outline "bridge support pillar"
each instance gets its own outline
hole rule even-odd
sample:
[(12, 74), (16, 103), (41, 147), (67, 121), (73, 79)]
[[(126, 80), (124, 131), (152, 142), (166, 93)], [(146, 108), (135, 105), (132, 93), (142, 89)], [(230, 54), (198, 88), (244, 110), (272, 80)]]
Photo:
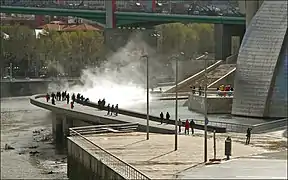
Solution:
[(214, 26), (214, 30), (215, 50), (215, 59), (220, 60), (226, 60), (227, 57), (231, 55), (232, 55), (232, 38), (233, 36), (237, 36), (240, 37), (240, 41), (237, 43), (240, 43), (236, 46), (240, 46), (240, 44), (245, 33), (245, 25), (233, 25), (219, 24), (215, 24)]
[(69, 136), (69, 128), (73, 126), (72, 125), (73, 121), (72, 120), (67, 118), (66, 116), (62, 115), (53, 114), (52, 123), (52, 129), (53, 139), (56, 146), (56, 149), (61, 151), (67, 147), (67, 139), (66, 141), (68, 134)]

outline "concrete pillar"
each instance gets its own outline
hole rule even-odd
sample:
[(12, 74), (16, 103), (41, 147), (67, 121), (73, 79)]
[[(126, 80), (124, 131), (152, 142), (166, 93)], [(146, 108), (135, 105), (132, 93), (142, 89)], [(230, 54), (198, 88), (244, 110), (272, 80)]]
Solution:
[(56, 141), (56, 123), (57, 125), (56, 119), (57, 121), (56, 114), (54, 113), (52, 113), (52, 132), (54, 144)]
[(245, 4), (246, 20), (246, 28), (248, 27), (252, 19), (256, 13), (259, 7), (259, 1), (257, 0), (245, 0)]
[(105, 1), (106, 17), (106, 28), (116, 28), (116, 18), (115, 14), (116, 8), (116, 0), (108, 0), (106, 1)]
[(229, 25), (219, 24), (215, 24), (214, 26), (214, 30), (215, 48), (215, 59), (218, 60), (224, 60), (229, 56), (231, 55), (231, 41), (232, 35), (230, 31)]
[(63, 138), (64, 140), (63, 131), (63, 116), (59, 115), (56, 114), (54, 119), (53, 117), (53, 137), (56, 148), (56, 149), (58, 152), (62, 152), (64, 146), (62, 145), (64, 145)]

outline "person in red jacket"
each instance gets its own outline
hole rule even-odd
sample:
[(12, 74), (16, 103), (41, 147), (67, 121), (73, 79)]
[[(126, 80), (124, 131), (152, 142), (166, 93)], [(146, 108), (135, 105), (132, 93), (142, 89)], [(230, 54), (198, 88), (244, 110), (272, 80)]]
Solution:
[(185, 135), (187, 131), (189, 136), (189, 131), (190, 125), (188, 119), (187, 119), (185, 123)]

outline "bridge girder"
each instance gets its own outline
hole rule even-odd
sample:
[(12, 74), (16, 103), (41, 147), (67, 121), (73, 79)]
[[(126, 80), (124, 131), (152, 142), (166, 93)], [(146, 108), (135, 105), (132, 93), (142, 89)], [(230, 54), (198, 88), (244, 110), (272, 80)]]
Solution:
[[(159, 24), (159, 22), (164, 23), (174, 22), (189, 23), (199, 23), (222, 24), (245, 24), (245, 17), (233, 17), (211, 16), (204, 16), (182, 15), (172, 15), (149, 13), (138, 13), (116, 12), (116, 18), (117, 26), (121, 26), (131, 24), (141, 24), (146, 23), (155, 24)], [(43, 8), (14, 7), (6, 6), (0, 6), (0, 12), (5, 13), (29, 14), (42, 15), (67, 16), (73, 16), (96, 21), (102, 24), (106, 24), (106, 15), (105, 11), (88, 10), (70, 9)]]

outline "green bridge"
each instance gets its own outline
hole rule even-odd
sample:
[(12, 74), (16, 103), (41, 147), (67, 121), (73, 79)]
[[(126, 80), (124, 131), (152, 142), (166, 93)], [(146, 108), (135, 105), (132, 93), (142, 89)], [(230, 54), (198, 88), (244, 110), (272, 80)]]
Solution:
[[(116, 12), (116, 20), (117, 26), (136, 26), (143, 27), (147, 25), (153, 26), (154, 25), (173, 22), (192, 23), (203, 23), (216, 24), (239, 25), (245, 25), (245, 17), (233, 17), (215, 16), (181, 15), (160, 14), (152, 13), (126, 12)], [(0, 6), (0, 12), (3, 13), (26, 14), (44, 15), (63, 16), (70, 16), (82, 18), (95, 21), (102, 24), (106, 24), (106, 15), (105, 11), (90, 10), (70, 9), (51, 8), (25, 7)]]

